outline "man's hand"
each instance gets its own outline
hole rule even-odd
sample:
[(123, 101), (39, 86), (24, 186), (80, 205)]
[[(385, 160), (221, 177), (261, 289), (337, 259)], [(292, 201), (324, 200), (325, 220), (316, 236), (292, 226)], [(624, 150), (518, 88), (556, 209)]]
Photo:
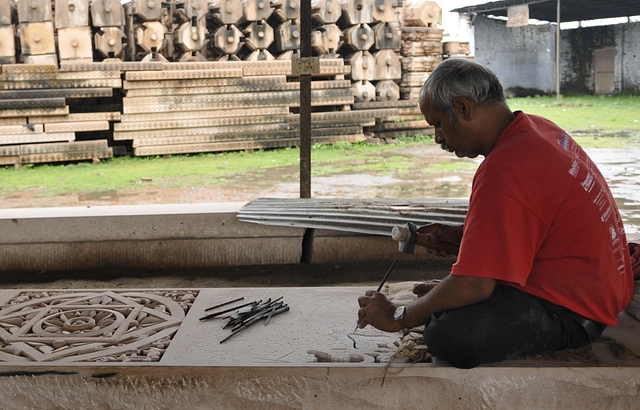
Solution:
[(367, 291), (364, 296), (358, 298), (358, 303), (360, 307), (358, 311), (358, 328), (363, 328), (370, 325), (382, 331), (391, 332), (402, 330), (402, 327), (396, 321), (394, 317), (396, 306), (385, 296), (379, 292), (371, 291)]
[(421, 245), (425, 246), (428, 252), (434, 254), (441, 256), (449, 256), (452, 254), (457, 255), (459, 252), (459, 248), (463, 234), (463, 230), (462, 226), (458, 226), (435, 223), (422, 226), (417, 229), (418, 234), (426, 235), (427, 239), (427, 243), (422, 242)]
[[(473, 304), (486, 299), (493, 293), (497, 281), (493, 279), (449, 275), (440, 282), (432, 281), (414, 286), (414, 293), (420, 296), (417, 300), (406, 306), (406, 311), (403, 324), (409, 328), (425, 324), (433, 313), (449, 310)], [(358, 328), (363, 328), (367, 325), (371, 325), (380, 330), (391, 332), (402, 330), (402, 326), (395, 320), (394, 314), (396, 307), (389, 299), (379, 292), (367, 291), (364, 296), (357, 299), (360, 307), (358, 314)]]

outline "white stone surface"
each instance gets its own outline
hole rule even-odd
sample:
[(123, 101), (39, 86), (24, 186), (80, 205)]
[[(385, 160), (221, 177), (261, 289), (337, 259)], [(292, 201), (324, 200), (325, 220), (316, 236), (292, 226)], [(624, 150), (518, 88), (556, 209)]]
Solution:
[[(0, 209), (0, 272), (23, 272), (81, 270), (106, 267), (140, 268), (153, 269), (174, 267), (181, 268), (283, 264), (297, 264), (300, 260), (304, 229), (241, 222), (237, 220), (237, 212), (245, 203), (211, 203), (205, 204), (153, 205), (17, 209)], [(337, 263), (379, 259), (391, 259), (397, 255), (397, 243), (387, 237), (318, 230), (314, 246), (313, 263)], [(410, 259), (429, 259), (429, 253), (417, 251), (415, 255), (402, 255)]]
[(0, 219), (26, 219), (49, 218), (84, 217), (125, 216), (154, 215), (194, 214), (224, 212), (232, 212), (236, 213), (241, 207), (245, 205), (245, 202), (232, 202), (224, 203), (167, 204), (147, 205), (127, 205), (93, 206), (60, 207), (50, 208), (16, 208), (0, 209)]
[[(357, 347), (353, 348), (353, 341), (346, 336), (355, 330), (357, 315), (357, 298), (370, 288), (364, 287), (329, 287), (325, 288), (241, 288), (207, 289), (202, 290), (161, 361), (162, 366), (296, 366), (313, 364), (319, 360), (331, 360), (335, 364), (350, 362), (362, 365), (371, 365), (378, 361), (385, 363), (395, 350), (394, 342), (399, 335), (384, 333), (373, 328), (359, 329), (353, 337), (357, 343)], [(230, 328), (222, 329), (228, 320), (214, 318), (201, 321), (206, 308), (241, 297), (245, 300), (206, 313), (214, 312), (254, 301), (281, 298), (291, 309), (272, 318), (267, 327), (262, 320), (248, 327), (223, 343), (219, 342), (231, 334)]]
[[(434, 364), (417, 364), (393, 363), (388, 367), (368, 361), (356, 362), (315, 363), (308, 350), (330, 351), (338, 359), (374, 350), (395, 337), (370, 329), (358, 330), (358, 350), (345, 335), (353, 331), (357, 306), (356, 299), (367, 287), (333, 287), (329, 288), (262, 288), (202, 289), (169, 348), (159, 363), (102, 364), (98, 363), (0, 363), (0, 402), (3, 409), (219, 409), (414, 409), (418, 408), (463, 409), (631, 409), (640, 408), (640, 385), (637, 361), (622, 367), (614, 365), (571, 367), (545, 362), (511, 362), (465, 370)], [(275, 317), (267, 327), (258, 322), (222, 345), (218, 342), (229, 333), (221, 320), (198, 321), (207, 307), (233, 299), (242, 295), (247, 300), (282, 297), (292, 310)], [(639, 340), (637, 323), (624, 316), (620, 331), (632, 340)], [(19, 291), (0, 290), (0, 302), (5, 301)]]

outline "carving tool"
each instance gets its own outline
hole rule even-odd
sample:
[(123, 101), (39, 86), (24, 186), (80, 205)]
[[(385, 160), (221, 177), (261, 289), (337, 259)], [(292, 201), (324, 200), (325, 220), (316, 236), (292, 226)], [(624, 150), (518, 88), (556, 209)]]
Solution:
[(230, 316), (230, 321), (222, 328), (232, 327), (232, 332), (219, 343), (223, 343), (241, 331), (252, 325), (258, 321), (264, 319), (270, 321), (273, 316), (289, 311), (289, 306), (280, 300), (284, 297), (280, 297), (272, 301), (269, 299), (264, 302), (259, 302), (249, 307), (237, 311), (234, 315)]
[[(398, 260), (398, 258), (396, 257), (387, 271), (382, 280), (376, 291), (380, 292), (383, 286), (386, 282), (391, 272), (395, 265)], [(356, 341), (350, 336), (352, 335), (348, 335), (349, 338), (354, 341), (354, 348), (356, 348)], [(351, 334), (355, 334), (358, 328), (358, 324), (356, 324), (355, 330)]]
[(198, 320), (204, 320), (216, 317), (225, 313), (227, 313), (249, 305), (255, 305), (261, 302), (262, 301), (257, 301), (259, 302), (251, 302), (222, 311), (214, 313), (209, 314), (202, 317)]
[(215, 309), (220, 307), (225, 306), (230, 304), (244, 299), (244, 297), (240, 297), (233, 300), (216, 305), (205, 309), (205, 312)]
[(454, 244), (445, 242), (435, 243), (431, 243), (428, 234), (419, 233), (415, 224), (409, 222), (401, 226), (399, 225), (393, 227), (391, 233), (392, 239), (398, 242), (399, 252), (413, 254), (414, 252), (415, 245), (419, 245), (423, 247), (440, 251), (444, 251), (450, 254), (456, 255), (459, 251), (459, 247)]
[[(238, 333), (254, 323), (266, 317), (268, 313), (264, 313), (253, 317), (242, 325), (232, 331), (232, 333), (219, 342), (223, 343)], [(285, 304), (278, 309), (274, 311), (271, 315), (272, 316), (289, 311), (289, 306)]]

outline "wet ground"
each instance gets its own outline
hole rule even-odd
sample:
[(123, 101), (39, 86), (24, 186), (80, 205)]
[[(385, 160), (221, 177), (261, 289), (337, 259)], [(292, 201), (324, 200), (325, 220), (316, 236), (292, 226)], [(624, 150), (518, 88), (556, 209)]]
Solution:
[[(14, 278), (0, 277), (0, 285), (4, 288), (123, 288), (170, 287), (183, 288), (252, 286), (327, 286), (360, 284), (376, 286), (382, 273), (384, 262), (372, 261), (368, 263), (343, 265), (301, 265), (170, 270), (166, 271), (127, 271), (106, 269), (101, 271), (21, 274), (18, 283)], [(458, 159), (433, 145), (387, 150), (384, 155), (402, 156), (415, 165), (412, 172), (393, 172), (382, 175), (374, 173), (349, 173), (312, 178), (313, 196), (319, 198), (340, 197), (363, 198), (431, 198), (468, 197), (474, 172), (481, 160)], [(34, 191), (0, 199), (0, 208), (114, 205), (246, 201), (261, 197), (296, 198), (299, 194), (298, 169), (291, 167), (251, 177), (239, 176), (222, 186), (205, 188), (161, 189), (142, 186), (136, 190), (83, 193), (69, 193), (53, 197), (41, 197)], [(622, 214), (630, 240), (638, 242), (640, 238), (640, 148), (624, 149), (598, 149), (586, 150), (609, 182)], [(406, 261), (399, 264), (394, 273), (394, 281), (415, 281), (446, 276), (454, 260), (450, 258), (437, 258), (431, 261), (410, 263)], [(447, 164), (464, 162), (463, 170), (422, 173), (418, 171), (436, 163)]]
[[(411, 147), (405, 147), (383, 152), (384, 156), (404, 157), (411, 166), (409, 170), (399, 170), (382, 173), (355, 171), (312, 177), (312, 197), (321, 198), (348, 197), (353, 198), (448, 198), (469, 196), (473, 174), (481, 160), (461, 159), (443, 151), (435, 143)], [(226, 202), (247, 202), (253, 199), (267, 197), (294, 198), (299, 196), (298, 167), (283, 167), (267, 171), (259, 175), (239, 175), (218, 186), (204, 187), (172, 188), (146, 187), (143, 181), (137, 189), (81, 193), (69, 193), (53, 196), (43, 196), (36, 190), (29, 191), (0, 198), (0, 208), (82, 206)], [(628, 232), (640, 237), (640, 147), (626, 149), (595, 148), (586, 150), (607, 179), (619, 206)], [(422, 172), (432, 165), (444, 165), (458, 170), (450, 171)]]
[(605, 178), (608, 182), (621, 213), (628, 234), (636, 238), (640, 237), (640, 148), (634, 148), (630, 149), (588, 149), (587, 151), (591, 158), (599, 167)]

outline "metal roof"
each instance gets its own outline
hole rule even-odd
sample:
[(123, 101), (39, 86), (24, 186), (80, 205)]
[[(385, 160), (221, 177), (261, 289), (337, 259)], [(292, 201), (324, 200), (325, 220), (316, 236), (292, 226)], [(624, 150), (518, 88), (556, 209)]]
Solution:
[[(561, 3), (561, 22), (580, 21), (607, 18), (635, 16), (640, 14), (640, 1), (634, 0), (610, 0), (606, 1), (596, 0), (563, 0)], [(557, 12), (557, 0), (508, 0), (506, 1), (496, 1), (478, 5), (462, 7), (451, 11), (468, 14), (476, 14), (502, 16), (507, 16), (507, 8), (511, 6), (529, 4), (529, 18), (553, 22), (557, 21), (556, 10)]]

